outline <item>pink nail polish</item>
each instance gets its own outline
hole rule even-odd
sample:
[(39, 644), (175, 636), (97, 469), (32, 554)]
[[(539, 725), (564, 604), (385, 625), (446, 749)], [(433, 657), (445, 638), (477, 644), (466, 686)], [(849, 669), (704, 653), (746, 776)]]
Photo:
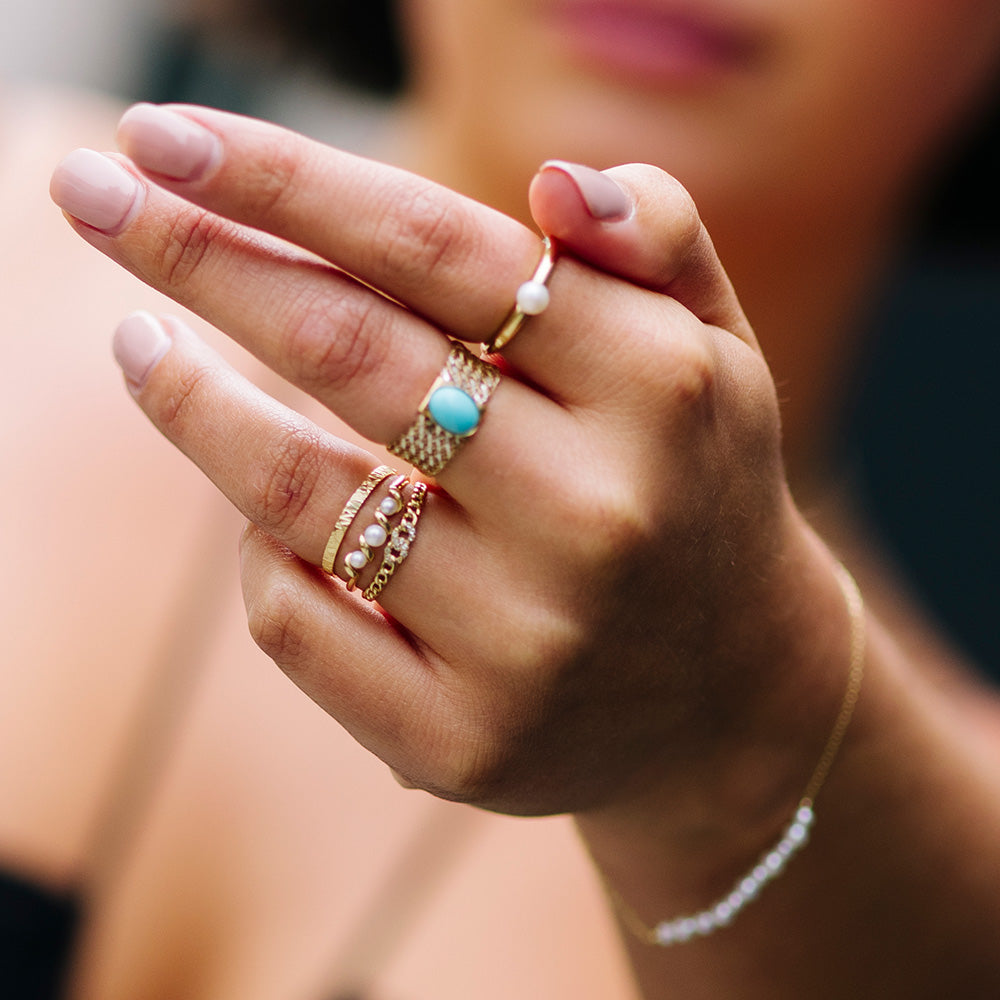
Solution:
[(560, 171), (569, 177), (577, 188), (591, 216), (600, 221), (622, 221), (631, 214), (632, 204), (628, 195), (615, 181), (605, 174), (590, 167), (562, 160), (549, 160), (542, 164), (540, 170), (552, 169)]
[(142, 388), (156, 365), (170, 349), (172, 341), (159, 321), (148, 312), (140, 311), (131, 315), (121, 322), (114, 333), (113, 352), (131, 388), (138, 390)]
[(77, 149), (64, 158), (54, 171), (50, 184), (51, 197), (59, 207), (85, 224), (112, 235), (121, 231), (130, 220), (140, 203), (141, 186), (136, 178), (123, 167), (108, 156), (89, 149)]
[(125, 112), (118, 126), (119, 147), (144, 169), (174, 180), (189, 181), (199, 179), (221, 159), (222, 146), (217, 136), (189, 118), (166, 108), (150, 104), (137, 104)]

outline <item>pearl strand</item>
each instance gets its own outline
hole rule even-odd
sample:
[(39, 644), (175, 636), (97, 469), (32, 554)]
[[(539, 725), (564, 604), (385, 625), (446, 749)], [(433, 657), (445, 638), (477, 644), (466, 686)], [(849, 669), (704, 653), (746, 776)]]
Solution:
[(777, 844), (760, 856), (758, 863), (736, 883), (730, 893), (708, 908), (697, 913), (661, 921), (652, 927), (646, 925), (613, 888), (605, 883), (610, 897), (626, 927), (637, 937), (646, 943), (666, 947), (689, 941), (698, 936), (704, 936), (730, 924), (746, 905), (756, 898), (765, 885), (781, 874), (788, 862), (808, 841), (814, 821), (814, 801), (827, 776), (840, 747), (856, 706), (863, 677), (866, 645), (864, 602), (854, 578), (842, 564), (836, 562), (834, 571), (844, 597), (850, 620), (850, 650), (847, 687), (835, 723), (794, 815)]
[(685, 942), (696, 936), (709, 934), (721, 927), (727, 926), (748, 903), (755, 899), (764, 885), (778, 876), (784, 869), (790, 858), (807, 843), (814, 818), (813, 809), (804, 798), (796, 811), (794, 820), (787, 826), (782, 837), (772, 849), (764, 853), (755, 867), (735, 884), (731, 892), (712, 906), (693, 915), (662, 921), (653, 928), (651, 936), (657, 945), (666, 946)]

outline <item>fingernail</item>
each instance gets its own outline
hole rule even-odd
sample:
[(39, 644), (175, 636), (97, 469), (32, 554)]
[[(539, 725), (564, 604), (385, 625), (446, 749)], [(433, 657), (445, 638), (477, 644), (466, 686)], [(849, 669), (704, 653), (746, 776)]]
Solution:
[(175, 180), (188, 181), (199, 179), (221, 158), (222, 147), (219, 138), (207, 129), (186, 117), (166, 108), (146, 103), (136, 105), (125, 112), (118, 126), (119, 147), (144, 169)]
[(135, 391), (142, 388), (156, 365), (170, 349), (172, 341), (159, 321), (148, 312), (140, 311), (131, 315), (121, 322), (115, 332), (113, 342), (113, 353), (124, 373), (128, 383)]
[(552, 169), (560, 171), (569, 177), (576, 187), (591, 216), (600, 221), (619, 221), (624, 219), (631, 213), (632, 203), (627, 193), (613, 180), (607, 175), (590, 167), (562, 160), (549, 160), (542, 164), (540, 170)]
[(108, 156), (89, 149), (77, 149), (64, 158), (54, 171), (50, 184), (50, 193), (53, 200), (60, 208), (87, 225), (112, 235), (123, 229), (140, 203), (141, 185), (135, 177)]

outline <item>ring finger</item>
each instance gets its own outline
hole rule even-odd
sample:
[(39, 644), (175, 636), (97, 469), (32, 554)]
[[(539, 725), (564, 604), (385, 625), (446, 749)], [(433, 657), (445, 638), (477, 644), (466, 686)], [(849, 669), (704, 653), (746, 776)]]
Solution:
[[(77, 222), (77, 230), (100, 249), (234, 337), (282, 375), (306, 389), (368, 439), (379, 443), (395, 441), (414, 421), (418, 405), (446, 361), (449, 342), (427, 322), (337, 270), (296, 249), (205, 212), (157, 187), (149, 187), (123, 228), (112, 227), (110, 233)], [(505, 380), (488, 404), (490, 413), (476, 438), (439, 477), (446, 488), (463, 503), (495, 508), (511, 502), (502, 482), (489, 483), (491, 471), (511, 466), (516, 455), (522, 465), (539, 455), (537, 427), (544, 427), (543, 436), (557, 431), (566, 414), (543, 397), (513, 380)], [(123, 165), (88, 150), (72, 155), (72, 176), (91, 171), (114, 179), (132, 177)], [(58, 201), (97, 225), (106, 222), (76, 196), (80, 189), (64, 171), (53, 184)]]
[[(332, 530), (352, 492), (378, 462), (372, 455), (345, 442), (271, 399), (226, 365), (212, 350), (176, 319), (162, 323), (147, 314), (137, 314), (122, 323), (116, 335), (116, 350), (136, 399), (158, 429), (194, 461), (247, 518), (308, 563), (320, 565)], [(436, 613), (441, 607), (462, 607), (483, 615), (495, 597), (482, 538), (489, 521), (471, 516), (446, 495), (430, 494), (418, 523), (419, 538), (378, 599), (398, 620), (436, 651), (449, 653), (463, 637), (450, 626), (454, 617)], [(346, 533), (333, 569), (344, 579), (343, 556), (358, 546), (357, 537), (371, 519), (372, 503), (385, 494), (385, 485), (375, 493)], [(362, 585), (371, 581), (385, 549), (375, 545), (375, 561), (358, 576)], [(464, 566), (470, 571), (459, 581), (455, 573), (435, 573), (434, 566)]]

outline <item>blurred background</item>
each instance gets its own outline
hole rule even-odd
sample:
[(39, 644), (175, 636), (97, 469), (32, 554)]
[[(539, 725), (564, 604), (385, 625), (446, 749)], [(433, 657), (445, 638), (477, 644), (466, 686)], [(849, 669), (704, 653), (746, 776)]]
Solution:
[(0, 50), (0, 81), (35, 86), (83, 89), (125, 100), (188, 101), (266, 117), (351, 149), (371, 147), (385, 123), (386, 99), (334, 81), (317, 60), (282, 41), (254, 15), (255, 3), (223, 0), (42, 0), (25, 5), (4, 0)]

